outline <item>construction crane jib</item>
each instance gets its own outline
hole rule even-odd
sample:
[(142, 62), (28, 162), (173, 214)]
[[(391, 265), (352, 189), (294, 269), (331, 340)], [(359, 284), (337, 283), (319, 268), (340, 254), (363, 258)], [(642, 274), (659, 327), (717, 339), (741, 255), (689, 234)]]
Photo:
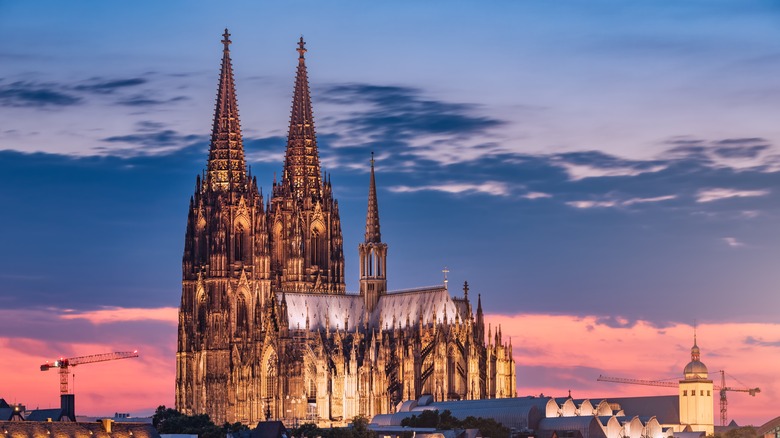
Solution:
[[(762, 391), (757, 387), (753, 388), (743, 387), (730, 387), (726, 385), (725, 376), (726, 372), (720, 369), (721, 378), (721, 382), (720, 386), (714, 385), (713, 390), (719, 391), (720, 401), (720, 415), (721, 425), (724, 426), (728, 424), (728, 408), (727, 391), (741, 392), (745, 392), (752, 396), (754, 396)], [(597, 381), (651, 386), (668, 387), (679, 387), (677, 382), (658, 380), (649, 380), (614, 377), (599, 375)]]
[(60, 380), (60, 394), (69, 394), (68, 385), (69, 369), (78, 365), (100, 362), (139, 357), (137, 350), (130, 352), (117, 352), (92, 355), (69, 358), (61, 358), (51, 363), (47, 362), (40, 366), (40, 371), (47, 371), (51, 368), (59, 368)]

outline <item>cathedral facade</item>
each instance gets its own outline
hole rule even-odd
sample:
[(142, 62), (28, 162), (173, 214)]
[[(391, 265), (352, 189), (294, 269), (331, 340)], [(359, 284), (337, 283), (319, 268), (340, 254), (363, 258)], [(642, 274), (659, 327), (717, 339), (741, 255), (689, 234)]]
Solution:
[(175, 407), (184, 414), (208, 413), (217, 424), (238, 421), (249, 425), (267, 419), (342, 425), (358, 415), (368, 416), (392, 412), (399, 402), (429, 394), (437, 401), (510, 397), (515, 396), (515, 372), (511, 342), (503, 342), (500, 328), (486, 333), (480, 298), (473, 310), (465, 284), (462, 296), (453, 297), (444, 286), (392, 292), (387, 290), (387, 245), (381, 238), (374, 165), (371, 158), (365, 238), (359, 246), (359, 293), (346, 293), (343, 239), (338, 206), (330, 180), (321, 172), (305, 59), (306, 47), (301, 37), (286, 152), (280, 181), (274, 180), (269, 199), (265, 199), (255, 177), (247, 172), (229, 46), (231, 42), (226, 31), (207, 169), (198, 177), (189, 208), (182, 266), (182, 294), (179, 315)]

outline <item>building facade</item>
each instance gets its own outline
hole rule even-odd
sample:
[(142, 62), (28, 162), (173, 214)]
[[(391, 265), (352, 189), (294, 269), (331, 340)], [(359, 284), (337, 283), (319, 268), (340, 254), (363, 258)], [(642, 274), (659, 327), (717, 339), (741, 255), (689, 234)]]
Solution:
[(266, 201), (255, 177), (247, 173), (227, 31), (223, 40), (223, 56), (207, 168), (196, 180), (195, 192), (190, 201), (182, 266), (182, 294), (179, 318), (176, 388), (176, 409), (186, 414), (208, 413), (216, 423), (241, 421), (246, 424), (269, 419), (341, 425), (357, 415), (371, 416), (392, 412), (398, 402), (428, 394), (436, 401), (514, 397), (516, 381), (511, 342), (503, 342), (500, 328), (486, 333), (480, 298), (473, 310), (465, 283), (461, 297), (452, 297), (445, 286), (393, 292), (387, 290), (387, 245), (381, 238), (374, 163), (371, 159), (365, 239), (359, 246), (359, 293), (346, 293), (343, 240), (338, 206), (329, 178), (321, 173), (302, 38), (300, 45), (286, 152), (280, 181), (274, 180), (270, 198)]
[(691, 349), (691, 360), (683, 370), (684, 378), (679, 381), (679, 402), (680, 424), (689, 426), (693, 431), (702, 431), (709, 435), (714, 434), (714, 420), (713, 403), (714, 387), (713, 380), (710, 379), (706, 365), (700, 361), (700, 351), (694, 334), (694, 343)]

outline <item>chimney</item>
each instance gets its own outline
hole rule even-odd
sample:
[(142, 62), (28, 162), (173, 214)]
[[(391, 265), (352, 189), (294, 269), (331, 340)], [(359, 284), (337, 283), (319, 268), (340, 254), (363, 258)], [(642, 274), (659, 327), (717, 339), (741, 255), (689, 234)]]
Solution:
[(112, 425), (114, 422), (114, 420), (106, 418), (99, 420), (102, 424), (103, 428), (106, 433), (111, 433), (112, 431)]
[(61, 415), (60, 420), (67, 418), (74, 423), (76, 421), (75, 412), (75, 394), (61, 394)]

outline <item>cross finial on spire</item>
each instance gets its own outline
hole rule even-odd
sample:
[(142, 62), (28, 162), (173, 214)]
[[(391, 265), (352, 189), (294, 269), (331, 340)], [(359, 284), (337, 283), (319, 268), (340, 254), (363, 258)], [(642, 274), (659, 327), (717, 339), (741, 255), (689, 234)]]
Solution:
[(375, 152), (371, 151), (371, 159), (370, 161), (372, 169), (374, 166), (375, 161), (374, 157), (374, 153)]
[(303, 38), (303, 36), (301, 36), (299, 40), (298, 47), (298, 49), (296, 49), (299, 53), (299, 60), (303, 60), (304, 58), (304, 54), (308, 51), (305, 47), (305, 42)]
[(225, 28), (225, 33), (224, 31), (222, 43), (224, 44), (224, 49), (225, 51), (229, 51), (229, 46), (232, 42), (229, 38), (231, 34), (229, 32), (227, 28)]

